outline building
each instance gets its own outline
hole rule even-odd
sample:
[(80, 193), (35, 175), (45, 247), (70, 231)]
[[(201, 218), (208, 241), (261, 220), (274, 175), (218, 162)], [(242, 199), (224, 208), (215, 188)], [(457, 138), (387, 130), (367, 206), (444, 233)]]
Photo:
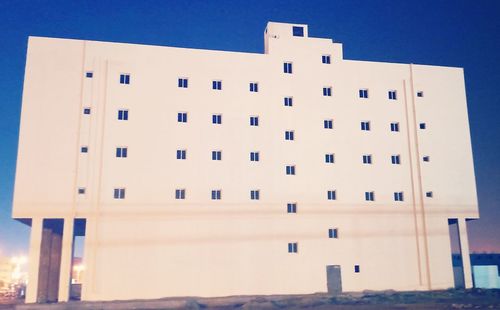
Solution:
[[(30, 263), (27, 302), (68, 300), (73, 238), (84, 236), (85, 275), (82, 285), (82, 300), (103, 300), (153, 298), (172, 296), (217, 296), (251, 294), (293, 294), (371, 290), (418, 290), (445, 289), (454, 286), (449, 224), (458, 224), (462, 256), (468, 257), (466, 221), (479, 217), (462, 68), (345, 60), (340, 42), (308, 36), (308, 25), (269, 22), (264, 33), (265, 53), (259, 54), (34, 37), (29, 37), (13, 211), (13, 217), (31, 226)], [(467, 258), (462, 265), (465, 287), (472, 287), (470, 262)]]

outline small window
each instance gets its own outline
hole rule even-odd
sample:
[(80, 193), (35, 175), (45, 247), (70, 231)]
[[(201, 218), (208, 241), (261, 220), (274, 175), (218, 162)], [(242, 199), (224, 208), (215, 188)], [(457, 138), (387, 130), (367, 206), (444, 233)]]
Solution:
[(417, 97), (424, 97), (424, 92), (422, 91), (418, 91), (417, 93)]
[(361, 130), (364, 131), (370, 131), (370, 122), (368, 121), (362, 121), (361, 124)]
[(188, 78), (178, 78), (178, 87), (181, 88), (188, 88)]
[(185, 189), (176, 189), (175, 192), (175, 199), (185, 199)]
[(390, 126), (391, 132), (399, 132), (399, 123), (395, 122), (396, 123), (391, 123)]
[(334, 154), (332, 153), (330, 154), (325, 154), (325, 162), (328, 163), (332, 163), (333, 165), (334, 161)]
[(253, 200), (259, 200), (260, 198), (260, 191), (258, 190), (251, 190), (250, 193), (250, 199)]
[(222, 115), (220, 114), (213, 114), (212, 117), (212, 123), (215, 124), (222, 124)]
[(293, 165), (287, 165), (286, 168), (286, 175), (295, 175), (295, 166)]
[(430, 160), (430, 156), (423, 156), (423, 161), (425, 162), (429, 162)]
[(88, 153), (88, 147), (86, 146), (82, 146), (81, 149), (81, 153)]
[(420, 123), (419, 126), (420, 129), (426, 129), (426, 123)]
[(391, 162), (392, 164), (396, 164), (399, 165), (400, 163), (400, 155), (391, 155)]
[(120, 74), (120, 84), (130, 84), (130, 74)]
[(370, 155), (363, 155), (362, 158), (363, 164), (372, 164), (372, 156)]
[(328, 120), (324, 120), (324, 128), (327, 129), (333, 129), (333, 120), (331, 119), (326, 119)]
[(294, 140), (294, 131), (285, 131), (285, 140)]
[(332, 87), (323, 87), (323, 96), (332, 96)]
[(394, 192), (394, 200), (397, 201), (404, 201), (403, 192)]
[(334, 190), (328, 190), (327, 193), (327, 199), (330, 200), (336, 200), (336, 191)]
[(187, 123), (187, 113), (185, 112), (178, 112), (178, 116), (177, 121), (181, 123)]
[(79, 188), (78, 189), (78, 194), (83, 195), (85, 194), (86, 190), (85, 188), (81, 187)]
[(212, 160), (220, 161), (222, 157), (222, 152), (220, 151), (212, 151)]
[(388, 99), (391, 100), (397, 100), (397, 94), (396, 90), (389, 90), (388, 93)]
[(283, 65), (283, 69), (284, 73), (292, 74), (293, 73), (292, 68), (292, 63), (290, 62), (285, 62)]
[(125, 199), (125, 188), (115, 188), (114, 191), (114, 199)]
[(176, 151), (176, 158), (180, 160), (184, 160), (186, 159), (186, 155), (187, 151), (183, 149), (180, 149)]
[(368, 201), (374, 201), (375, 195), (373, 191), (369, 192), (365, 192), (365, 200)]
[(354, 272), (356, 273), (360, 273), (360, 266), (358, 265), (354, 265)]
[(259, 126), (259, 117), (257, 116), (251, 116), (250, 119), (250, 126)]
[(331, 56), (329, 55), (322, 55), (322, 63), (325, 64), (330, 64), (331, 62)]
[(212, 190), (211, 193), (211, 199), (214, 200), (221, 200), (221, 190)]
[(426, 197), (428, 198), (432, 198), (433, 196), (433, 192), (432, 191), (428, 191), (427, 193), (426, 191)]
[(120, 109), (122, 110), (118, 110), (118, 120), (128, 120), (129, 112), (128, 110), (124, 110)]
[(222, 90), (222, 81), (220, 80), (213, 80), (212, 85), (212, 89), (217, 90)]
[(88, 115), (92, 114), (91, 113), (91, 108), (84, 108), (83, 110), (83, 114)]
[(336, 228), (330, 228), (328, 231), (328, 237), (331, 238), (337, 239), (338, 237), (338, 229)]
[(284, 97), (284, 106), (289, 107), (293, 106), (293, 98), (291, 97)]
[(116, 150), (116, 157), (119, 158), (127, 158), (127, 152), (128, 154), (127, 150), (128, 151), (127, 147), (117, 147)]
[(299, 26), (293, 26), (292, 30), (293, 36), (302, 37), (304, 36), (304, 28)]
[(250, 161), (259, 161), (260, 159), (259, 152), (250, 152)]
[(258, 89), (258, 83), (256, 82), (252, 82), (249, 84), (249, 88), (250, 92), (256, 92), (260, 91)]
[(93, 72), (91, 71), (87, 71), (85, 75), (87, 79), (88, 78), (93, 78)]
[(359, 97), (362, 98), (368, 98), (368, 89), (360, 89), (359, 92)]
[(295, 203), (287, 203), (287, 213), (296, 213), (297, 211), (297, 204)]
[(297, 253), (298, 251), (298, 243), (294, 242), (295, 243), (288, 243), (288, 252), (291, 253)]

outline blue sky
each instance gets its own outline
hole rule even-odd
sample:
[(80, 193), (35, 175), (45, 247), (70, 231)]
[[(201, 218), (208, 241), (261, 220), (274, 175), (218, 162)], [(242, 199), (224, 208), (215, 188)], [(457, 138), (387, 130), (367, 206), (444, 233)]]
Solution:
[(28, 35), (148, 44), (261, 53), (263, 49), (263, 31), (268, 21), (273, 21), (309, 24), (309, 36), (331, 38), (344, 44), (344, 58), (351, 59), (464, 67), (473, 150), (481, 216), (480, 220), (469, 223), (470, 247), (476, 251), (500, 251), (500, 140), (500, 61), (500, 1), (440, 1), (436, 0), (402, 1), (317, 1), (313, 0), (287, 1), (148, 1), (57, 1), (20, 1), (0, 0), (0, 243), (0, 254), (28, 253), (29, 228), (10, 219), (15, 169), (16, 154), (27, 39)]

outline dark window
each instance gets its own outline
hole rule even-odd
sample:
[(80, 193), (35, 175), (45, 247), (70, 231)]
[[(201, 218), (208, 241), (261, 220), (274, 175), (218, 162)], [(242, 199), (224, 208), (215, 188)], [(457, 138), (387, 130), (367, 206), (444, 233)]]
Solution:
[(420, 123), (419, 126), (420, 129), (426, 129), (426, 123)]
[(259, 126), (259, 117), (257, 116), (251, 116), (250, 119), (250, 126)]
[(333, 129), (333, 120), (331, 119), (327, 119), (329, 120), (324, 120), (324, 128), (327, 129)]
[(125, 188), (115, 188), (114, 191), (114, 199), (125, 199)]
[(78, 194), (82, 194), (81, 195), (85, 194), (86, 191), (85, 188), (78, 188)]
[(331, 62), (331, 56), (329, 55), (322, 55), (322, 63), (325, 64), (330, 64)]
[(424, 156), (423, 159), (424, 162), (429, 162), (430, 160), (430, 156)]
[(289, 166), (286, 166), (286, 175), (295, 175), (295, 166), (291, 165), (287, 165)]
[(403, 192), (394, 192), (394, 200), (397, 201), (404, 201)]
[(417, 97), (423, 97), (424, 95), (423, 91), (418, 91), (417, 93)]
[(129, 112), (128, 110), (118, 110), (118, 120), (128, 120), (128, 116)]
[(185, 189), (176, 189), (175, 192), (175, 199), (185, 199)]
[(220, 161), (222, 156), (222, 152), (220, 151), (212, 151), (212, 160), (215, 160)]
[(327, 192), (327, 199), (330, 200), (336, 200), (336, 191), (334, 190), (330, 190), (328, 191)]
[(323, 96), (331, 96), (332, 94), (332, 88), (330, 87), (323, 87)]
[(389, 91), (388, 92), (388, 98), (391, 100), (397, 100), (397, 92), (395, 90), (391, 90)]
[(178, 78), (178, 87), (181, 88), (188, 88), (188, 79), (186, 78)]
[(399, 132), (399, 123), (391, 123), (390, 126), (392, 132)]
[(284, 97), (284, 106), (290, 107), (293, 106), (293, 98), (291, 97)]
[(359, 265), (355, 265), (354, 267), (354, 271), (355, 273), (359, 273), (360, 271), (360, 266)]
[(88, 147), (86, 146), (82, 146), (81, 149), (81, 153), (88, 153)]
[(363, 164), (372, 164), (372, 156), (370, 155), (363, 155), (362, 158)]
[(130, 84), (130, 75), (128, 74), (120, 74), (120, 84)]
[(359, 92), (359, 97), (362, 98), (368, 98), (368, 89), (360, 89)]
[(329, 238), (338, 238), (338, 229), (336, 228), (331, 228), (328, 230), (328, 234)]
[(298, 244), (296, 243), (288, 243), (288, 252), (291, 253), (297, 253), (298, 251)]
[(259, 200), (260, 198), (260, 191), (258, 190), (251, 190), (250, 195), (251, 200)]
[(302, 37), (304, 36), (304, 28), (302, 27), (297, 26), (293, 26), (292, 33), (293, 31), (293, 36)]
[(285, 131), (285, 140), (294, 140), (294, 131)]
[(260, 159), (259, 152), (251, 152), (250, 155), (250, 161), (259, 161)]
[(87, 71), (85, 75), (86, 77), (87, 78), (93, 78), (93, 72), (89, 71), (88, 72)]
[(249, 88), (250, 92), (258, 92), (258, 83), (256, 82), (252, 82), (249, 84)]
[(222, 81), (218, 80), (214, 80), (212, 83), (212, 88), (215, 90), (221, 90), (222, 88)]
[(392, 155), (391, 158), (391, 163), (394, 164), (400, 164), (400, 155)]
[(431, 191), (427, 192), (426, 193), (426, 197), (431, 198), (433, 197), (433, 192)]
[(116, 157), (121, 158), (126, 158), (127, 156), (127, 147), (117, 147), (116, 150)]
[(211, 199), (214, 200), (220, 200), (221, 198), (221, 190), (212, 190), (211, 193)]
[(213, 114), (212, 117), (212, 123), (215, 124), (221, 124), (222, 122), (222, 115), (220, 114)]
[(185, 112), (178, 112), (178, 117), (177, 121), (183, 123), (187, 123), (187, 113)]
[(84, 114), (87, 115), (91, 114), (91, 108), (84, 108), (83, 111)]
[(365, 200), (368, 201), (374, 201), (374, 192), (365, 192)]
[(285, 62), (283, 65), (283, 69), (284, 73), (292, 74), (293, 73), (292, 68), (292, 63), (290, 62)]
[(328, 163), (334, 163), (334, 154), (325, 154), (325, 162)]
[(297, 204), (295, 203), (288, 203), (287, 206), (287, 213), (296, 213), (297, 211)]
[(185, 160), (186, 158), (186, 150), (177, 150), (176, 153), (176, 158), (181, 160)]
[(368, 121), (362, 121), (361, 124), (361, 130), (366, 131), (370, 131), (370, 122)]

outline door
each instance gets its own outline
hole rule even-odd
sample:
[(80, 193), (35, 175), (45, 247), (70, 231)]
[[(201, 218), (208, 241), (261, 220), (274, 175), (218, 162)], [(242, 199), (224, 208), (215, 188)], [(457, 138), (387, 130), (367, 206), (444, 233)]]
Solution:
[(340, 265), (328, 265), (327, 267), (326, 265), (327, 277), (327, 285), (328, 293), (333, 294), (339, 294), (342, 292), (341, 275), (341, 269)]

